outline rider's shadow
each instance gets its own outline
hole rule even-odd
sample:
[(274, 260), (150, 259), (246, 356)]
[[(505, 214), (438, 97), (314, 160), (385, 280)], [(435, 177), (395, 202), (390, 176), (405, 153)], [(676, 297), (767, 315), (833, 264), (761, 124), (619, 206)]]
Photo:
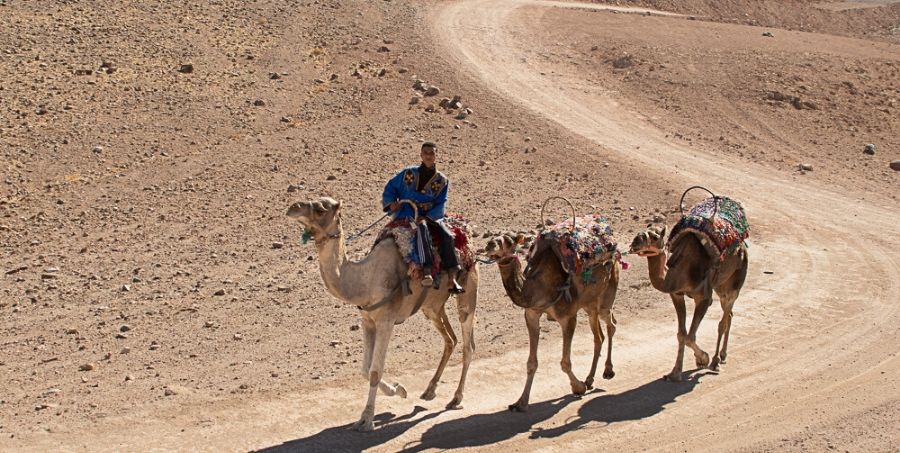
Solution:
[[(506, 409), (489, 414), (478, 414), (437, 424), (427, 430), (416, 445), (404, 448), (402, 452), (416, 452), (433, 449), (444, 450), (459, 448), (485, 446), (494, 444), (511, 438), (519, 434), (530, 431), (535, 424), (548, 420), (569, 404), (580, 401), (584, 399), (570, 394), (562, 397), (529, 405), (528, 413), (514, 413)], [(596, 389), (587, 394), (603, 392)]]
[(698, 383), (700, 375), (687, 372), (683, 382), (670, 382), (660, 379), (656, 379), (636, 388), (617, 394), (608, 394), (591, 399), (581, 406), (578, 412), (578, 417), (570, 420), (564, 425), (548, 429), (539, 428), (530, 434), (529, 438), (554, 438), (579, 429), (592, 422), (597, 422), (607, 425), (618, 422), (645, 419), (661, 412), (681, 395), (691, 392)]

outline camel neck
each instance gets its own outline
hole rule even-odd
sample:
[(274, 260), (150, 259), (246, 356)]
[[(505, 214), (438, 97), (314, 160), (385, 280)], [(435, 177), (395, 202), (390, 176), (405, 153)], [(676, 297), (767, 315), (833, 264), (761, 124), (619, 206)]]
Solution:
[(525, 306), (522, 294), (522, 290), (524, 285), (524, 277), (522, 270), (521, 262), (517, 256), (514, 255), (511, 257), (502, 258), (498, 263), (498, 267), (501, 274), (503, 285), (508, 295), (515, 305), (520, 306)]
[(665, 280), (666, 274), (666, 269), (665, 265), (667, 256), (664, 250), (659, 255), (649, 256), (647, 257), (648, 261), (648, 267), (649, 277), (654, 288), (659, 291), (667, 293), (670, 292), (667, 287)]

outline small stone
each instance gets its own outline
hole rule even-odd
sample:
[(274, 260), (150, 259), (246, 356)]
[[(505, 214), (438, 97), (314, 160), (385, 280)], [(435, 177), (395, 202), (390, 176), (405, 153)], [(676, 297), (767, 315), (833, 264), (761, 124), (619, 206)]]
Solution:
[(57, 277), (58, 276), (53, 273), (42, 273), (41, 275), (41, 279), (46, 280), (52, 279), (56, 279)]
[(875, 155), (876, 153), (876, 148), (874, 144), (866, 144), (863, 152), (868, 155)]
[(762, 33), (762, 36), (767, 37), (774, 37), (774, 34), (770, 32), (767, 31)]
[(799, 165), (799, 169), (802, 171), (813, 171), (813, 166), (810, 164), (802, 163), (800, 164)]
[(440, 89), (435, 86), (431, 86), (426, 89), (424, 94), (427, 96), (435, 96), (439, 94), (440, 93)]
[(355, 324), (350, 327), (351, 332), (352, 331), (358, 331), (360, 328), (361, 327), (357, 324)]
[(219, 289), (212, 294), (215, 296), (222, 296), (226, 294), (225, 290), (223, 289)]
[(334, 175), (328, 175), (326, 178), (327, 181), (332, 181), (337, 179), (338, 178)]
[(169, 388), (166, 388), (164, 392), (164, 395), (167, 396), (172, 396), (177, 394), (178, 393)]
[(94, 363), (88, 363), (80, 366), (79, 369), (81, 371), (92, 371), (96, 369), (97, 365)]
[(125, 324), (125, 325), (120, 326), (120, 332), (127, 332), (131, 330), (131, 328), (129, 325)]
[(124, 284), (120, 289), (121, 291), (126, 292), (130, 291), (131, 290), (131, 286), (127, 284)]
[(333, 340), (329, 343), (331, 347), (335, 347), (341, 345), (342, 343), (342, 342), (337, 340)]
[(254, 106), (264, 106), (266, 105), (265, 101), (261, 99), (258, 99), (253, 102)]
[(418, 96), (412, 96), (409, 102), (410, 105), (414, 105), (419, 103), (420, 101), (420, 97)]
[(186, 74), (191, 74), (194, 70), (194, 68), (192, 64), (183, 64), (179, 66), (178, 72)]
[(125, 381), (132, 381), (134, 380), (134, 376), (130, 374), (129, 374), (125, 376)]
[(402, 67), (398, 69), (398, 73), (403, 74), (407, 73), (408, 71), (408, 69), (404, 67)]
[(214, 323), (211, 321), (207, 321), (204, 323), (204, 327), (206, 328), (210, 328), (214, 326)]
[(899, 171), (900, 171), (900, 160), (896, 160), (891, 162), (890, 162), (889, 166), (892, 170)]
[(67, 329), (65, 330), (65, 334), (69, 335), (73, 335), (78, 334), (78, 330), (73, 328), (69, 329)]
[(278, 73), (274, 72), (273, 72), (269, 74), (270, 81), (271, 80), (277, 80), (281, 78), (281, 77)]
[(275, 249), (281, 249), (284, 247), (284, 243), (280, 242), (275, 242), (272, 244), (272, 248)]
[(236, 340), (242, 340), (243, 338), (241, 334), (237, 333), (236, 332), (233, 336), (233, 339)]
[(103, 152), (104, 148), (103, 146), (96, 146), (92, 148), (92, 152), (97, 153), (99, 153), (98, 154)]
[(416, 80), (414, 83), (413, 88), (416, 90), (421, 91), (425, 91), (428, 87), (423, 80)]
[(284, 116), (279, 120), (282, 122), (287, 123), (291, 123), (293, 120), (294, 119), (290, 116)]
[(160, 344), (159, 344), (155, 341), (153, 341), (149, 347), (149, 350), (154, 351), (159, 349), (160, 348)]
[(125, 347), (121, 349), (120, 354), (129, 354), (131, 351), (132, 350), (128, 347)]

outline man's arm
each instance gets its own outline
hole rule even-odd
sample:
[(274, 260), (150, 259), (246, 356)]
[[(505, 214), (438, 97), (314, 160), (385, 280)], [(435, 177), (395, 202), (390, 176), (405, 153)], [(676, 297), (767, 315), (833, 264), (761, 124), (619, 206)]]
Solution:
[(385, 212), (389, 211), (393, 212), (397, 210), (399, 206), (397, 200), (401, 198), (402, 189), (401, 188), (403, 171), (402, 171), (390, 179), (385, 186), (382, 197), (382, 207)]

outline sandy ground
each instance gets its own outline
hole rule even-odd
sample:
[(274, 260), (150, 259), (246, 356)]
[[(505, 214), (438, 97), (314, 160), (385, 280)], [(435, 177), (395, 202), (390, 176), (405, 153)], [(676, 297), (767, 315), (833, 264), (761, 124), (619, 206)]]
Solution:
[[(583, 4), (575, 10), (557, 2), (480, 0), (459, 2), (220, 2), (207, 5), (34, 2), (0, 2), (0, 42), (2, 141), (0, 340), (0, 375), (8, 384), (0, 399), (0, 450), (246, 450), (333, 451), (471, 448), (522, 450), (807, 450), (890, 451), (898, 447), (897, 316), (898, 175), (886, 163), (899, 158), (897, 5), (841, 12), (800, 1), (775, 8), (772, 3), (710, 2), (620, 2), (620, 7), (662, 8), (683, 16), (614, 12)], [(376, 431), (365, 435), (345, 430), (363, 408), (366, 385), (356, 376), (361, 350), (356, 311), (325, 294), (311, 247), (298, 243), (299, 227), (283, 216), (288, 203), (325, 194), (345, 200), (348, 229), (355, 230), (376, 219), (381, 183), (401, 165), (413, 163), (423, 138), (441, 144), (439, 164), (454, 180), (452, 207), (472, 219), (481, 233), (534, 228), (543, 199), (561, 193), (581, 209), (609, 215), (623, 244), (653, 218), (673, 224), (680, 190), (697, 182), (744, 202), (752, 225), (751, 274), (737, 305), (728, 364), (718, 375), (699, 369), (683, 384), (659, 381), (674, 359), (674, 315), (666, 296), (649, 289), (645, 263), (633, 258), (617, 298), (616, 377), (582, 398), (572, 398), (559, 366), (559, 329), (545, 320), (530, 413), (510, 414), (505, 409), (521, 392), (528, 341), (520, 313), (503, 294), (496, 269), (483, 265), (476, 332), (477, 349), (462, 410), (444, 411), (459, 374), (455, 355), (433, 402), (417, 401), (439, 357), (440, 339), (421, 316), (396, 328), (386, 372), (410, 390), (410, 400), (378, 397)], [(438, 98), (458, 94), (473, 113), (463, 121), (437, 107), (435, 96), (410, 104), (415, 78), (440, 87)], [(587, 327), (581, 324), (574, 345), (576, 373), (585, 374), (592, 345)], [(720, 309), (713, 308), (701, 329), (700, 344), (711, 350)], [(372, 244), (369, 235), (351, 246), (357, 256)], [(861, 153), (866, 142), (878, 145), (874, 157)], [(801, 29), (790, 21), (814, 17)]]

